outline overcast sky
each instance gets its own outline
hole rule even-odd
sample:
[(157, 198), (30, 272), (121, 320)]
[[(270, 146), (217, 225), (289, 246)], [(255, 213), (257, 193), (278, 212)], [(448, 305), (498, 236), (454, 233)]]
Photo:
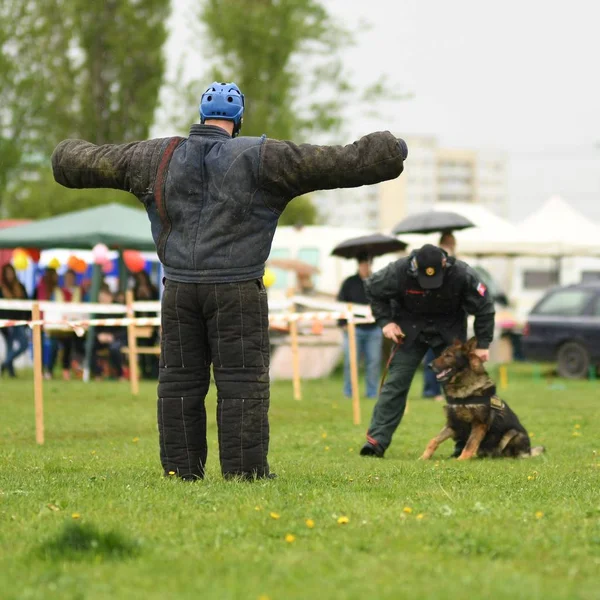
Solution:
[[(505, 151), (509, 160), (509, 182), (510, 218), (517, 220), (527, 215), (552, 194), (559, 194), (584, 213), (600, 222), (600, 4), (592, 0), (502, 0), (371, 0), (365, 3), (348, 0), (322, 0), (341, 23), (353, 29), (366, 20), (371, 28), (359, 34), (356, 47), (344, 51), (342, 58), (351, 69), (353, 84), (367, 84), (384, 74), (401, 91), (413, 92), (414, 98), (386, 107), (380, 118), (355, 119), (346, 127), (351, 137), (377, 129), (390, 129), (398, 134), (429, 134), (437, 136), (442, 144), (456, 147), (489, 148)], [(170, 23), (172, 35), (166, 48), (171, 71), (189, 40), (188, 19), (198, 3), (191, 0), (174, 0), (174, 13)], [(191, 55), (185, 71), (191, 74), (200, 62)]]

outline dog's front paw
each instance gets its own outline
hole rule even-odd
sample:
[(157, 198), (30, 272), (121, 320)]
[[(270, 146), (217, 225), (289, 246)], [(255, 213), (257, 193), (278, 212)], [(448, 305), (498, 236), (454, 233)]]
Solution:
[(464, 452), (456, 459), (460, 461), (463, 460), (470, 460), (473, 456), (473, 454), (469, 453), (464, 453)]

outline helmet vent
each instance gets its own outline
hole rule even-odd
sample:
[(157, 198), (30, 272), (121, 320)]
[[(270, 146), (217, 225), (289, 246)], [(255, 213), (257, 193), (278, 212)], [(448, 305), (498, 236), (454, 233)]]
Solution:
[(233, 103), (233, 98), (230, 96), (228, 96), (227, 101), (231, 103), (232, 101)]
[(212, 101), (212, 96), (208, 96), (207, 99), (207, 101), (210, 101), (208, 102)]

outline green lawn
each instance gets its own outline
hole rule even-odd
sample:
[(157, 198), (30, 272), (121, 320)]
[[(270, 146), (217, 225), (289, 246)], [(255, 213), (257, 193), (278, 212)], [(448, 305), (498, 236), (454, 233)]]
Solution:
[(218, 471), (213, 394), (208, 401), (210, 420), (208, 477), (204, 482), (188, 483), (162, 478), (158, 460), (154, 384), (143, 384), (140, 398), (132, 398), (125, 383), (46, 383), (46, 446), (34, 444), (32, 381), (0, 382), (0, 598), (170, 598), (211, 599), (448, 598), (596, 598), (600, 597), (600, 383), (534, 380), (527, 367), (510, 366), (509, 388), (502, 394), (547, 453), (538, 459), (459, 462), (449, 460), (450, 442), (439, 449), (439, 461), (417, 462), (426, 443), (443, 424), (442, 406), (412, 397), (409, 411), (385, 460), (365, 459), (358, 455), (372, 404), (363, 401), (363, 426), (352, 426), (350, 404), (342, 398), (339, 379), (303, 383), (303, 401), (293, 401), (289, 382), (273, 385), (271, 464), (279, 479), (255, 483), (223, 482)]

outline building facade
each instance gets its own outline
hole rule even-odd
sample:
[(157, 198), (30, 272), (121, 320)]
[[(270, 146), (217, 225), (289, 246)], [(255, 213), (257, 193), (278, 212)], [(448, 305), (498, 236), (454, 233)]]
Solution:
[(374, 186), (345, 190), (334, 190), (315, 194), (315, 200), (323, 223), (336, 226), (353, 227), (360, 226), (375, 230), (388, 231), (398, 222), (407, 215), (428, 210), (435, 204), (446, 202), (480, 203), (500, 216), (506, 217), (508, 212), (507, 183), (507, 164), (505, 156), (498, 152), (472, 150), (441, 147), (434, 136), (412, 136), (406, 138), (409, 149), (409, 155), (404, 173), (397, 179)]

